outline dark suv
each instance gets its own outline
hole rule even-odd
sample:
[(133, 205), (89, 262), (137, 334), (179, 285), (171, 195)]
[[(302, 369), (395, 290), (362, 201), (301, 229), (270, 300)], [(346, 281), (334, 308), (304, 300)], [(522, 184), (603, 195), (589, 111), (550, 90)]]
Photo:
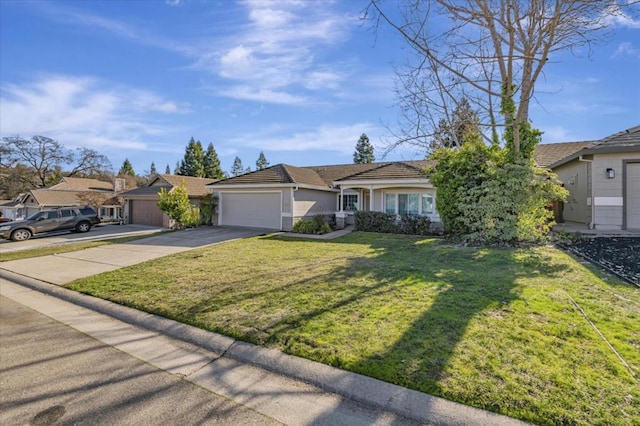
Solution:
[(33, 214), (24, 220), (9, 222), (0, 226), (0, 237), (17, 241), (21, 241), (28, 240), (32, 235), (51, 232), (67, 230), (82, 232), (88, 232), (94, 224), (101, 223), (95, 210), (90, 207), (66, 207), (50, 210), (44, 210)]

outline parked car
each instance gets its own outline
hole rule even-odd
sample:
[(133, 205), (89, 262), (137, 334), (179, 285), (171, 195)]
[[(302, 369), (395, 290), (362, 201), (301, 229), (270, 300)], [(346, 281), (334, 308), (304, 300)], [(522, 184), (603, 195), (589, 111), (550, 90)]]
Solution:
[(38, 234), (68, 230), (79, 232), (88, 232), (92, 226), (101, 222), (95, 210), (90, 207), (66, 207), (49, 210), (40, 211), (31, 215), (24, 220), (5, 223), (0, 226), (0, 237), (6, 239), (11, 239), (15, 241), (22, 241), (27, 240), (34, 235)]

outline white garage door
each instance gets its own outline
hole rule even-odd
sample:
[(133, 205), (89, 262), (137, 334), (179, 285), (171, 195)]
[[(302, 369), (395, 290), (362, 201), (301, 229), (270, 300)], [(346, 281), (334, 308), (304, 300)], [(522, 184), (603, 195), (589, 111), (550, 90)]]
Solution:
[(625, 202), (626, 206), (626, 221), (627, 229), (640, 229), (640, 163), (627, 163), (626, 172), (626, 198)]
[(220, 225), (274, 229), (281, 230), (281, 192), (275, 193), (220, 193)]

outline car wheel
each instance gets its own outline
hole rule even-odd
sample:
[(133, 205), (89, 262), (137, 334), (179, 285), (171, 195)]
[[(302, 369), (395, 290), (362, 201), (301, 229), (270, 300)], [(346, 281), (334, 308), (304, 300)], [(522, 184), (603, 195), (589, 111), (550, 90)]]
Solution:
[(29, 239), (32, 235), (30, 231), (26, 229), (20, 229), (13, 231), (11, 235), (11, 239), (14, 241), (24, 241)]
[(89, 222), (81, 222), (76, 225), (76, 231), (81, 232), (87, 232), (90, 230), (91, 226)]

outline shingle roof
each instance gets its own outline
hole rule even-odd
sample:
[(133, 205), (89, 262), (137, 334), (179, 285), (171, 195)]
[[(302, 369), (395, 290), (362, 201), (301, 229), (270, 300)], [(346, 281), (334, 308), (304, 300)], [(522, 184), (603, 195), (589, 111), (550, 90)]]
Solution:
[(640, 147), (640, 125), (639, 125), (632, 128), (616, 133), (601, 140), (596, 145), (592, 147), (593, 151), (615, 147)]
[(184, 180), (187, 193), (189, 197), (198, 197), (203, 196), (209, 193), (206, 185), (216, 182), (216, 180), (212, 179), (188, 176), (164, 174), (158, 174), (152, 179), (146, 187), (137, 188), (121, 194), (125, 196), (136, 195), (156, 195), (162, 187), (168, 190), (181, 185)]
[(426, 178), (425, 168), (431, 163), (425, 159), (424, 161), (398, 162), (383, 163), (378, 167), (371, 169), (340, 179), (341, 180), (377, 180), (400, 179), (422, 179)]
[(49, 188), (51, 190), (61, 190), (84, 191), (113, 191), (114, 187), (112, 182), (106, 182), (95, 179), (63, 177), (60, 183)]
[(73, 191), (61, 190), (39, 189), (36, 189), (29, 191), (39, 205), (44, 207), (51, 206), (70, 206), (83, 205), (84, 203), (78, 199), (78, 195), (89, 191)]
[(250, 185), (263, 184), (295, 184), (331, 188), (334, 181), (347, 180), (398, 179), (404, 179), (425, 178), (423, 170), (429, 162), (425, 160), (419, 161), (388, 162), (376, 163), (316, 166), (299, 167), (283, 164), (278, 164), (262, 170), (252, 172), (217, 182), (215, 186), (242, 184)]
[(595, 144), (595, 141), (584, 141), (582, 142), (570, 142), (562, 143), (540, 144), (535, 147), (534, 158), (537, 164), (541, 167), (548, 167), (553, 164), (583, 149)]
[(581, 155), (586, 155), (602, 153), (623, 152), (640, 152), (640, 125), (614, 134), (597, 141), (560, 143), (538, 145), (535, 150), (534, 157), (539, 166), (554, 168), (571, 161), (577, 158)]

